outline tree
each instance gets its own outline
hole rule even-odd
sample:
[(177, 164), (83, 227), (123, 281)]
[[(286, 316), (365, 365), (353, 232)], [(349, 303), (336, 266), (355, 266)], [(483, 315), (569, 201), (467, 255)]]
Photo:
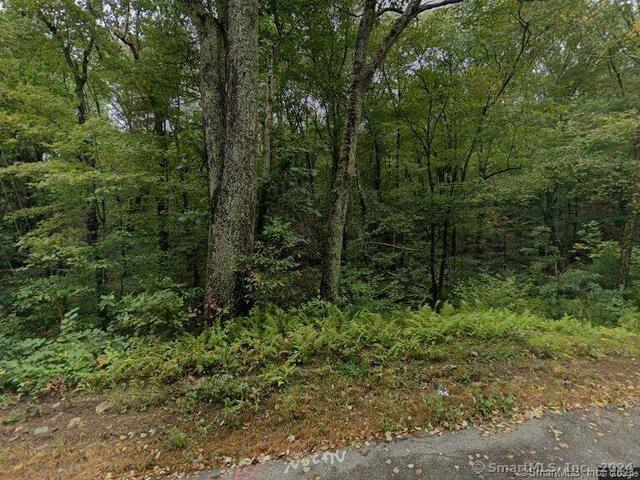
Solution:
[(201, 102), (204, 120), (204, 137), (208, 170), (210, 215), (205, 302), (205, 318), (210, 321), (222, 313), (245, 313), (251, 302), (246, 283), (250, 274), (244, 258), (253, 251), (255, 223), (256, 185), (256, 153), (258, 78), (258, 0), (247, 0), (216, 1), (211, 8), (195, 0), (184, 0), (198, 34), (200, 45)]
[[(362, 0), (363, 11), (360, 17), (357, 36), (355, 42), (350, 81), (347, 94), (341, 143), (332, 190), (330, 211), (327, 219), (325, 247), (323, 256), (322, 273), (320, 288), (320, 296), (325, 299), (334, 299), (338, 292), (345, 225), (351, 184), (356, 175), (355, 169), (356, 149), (365, 93), (374, 75), (381, 66), (390, 50), (400, 37), (410, 22), (423, 12), (459, 2), (463, 0), (442, 0), (424, 3), (420, 0), (412, 0), (403, 8), (393, 4), (387, 7), (379, 7), (377, 0)], [(400, 15), (393, 21), (389, 30), (371, 59), (367, 60), (369, 42), (374, 24), (378, 18), (389, 11)]]

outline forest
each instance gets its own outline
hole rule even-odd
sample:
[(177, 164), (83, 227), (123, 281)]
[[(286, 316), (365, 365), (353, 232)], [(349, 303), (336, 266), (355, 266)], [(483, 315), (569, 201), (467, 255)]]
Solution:
[[(269, 449), (242, 436), (245, 424), (303, 437), (312, 416), (338, 422), (334, 401), (353, 404), (365, 388), (380, 404), (362, 416), (368, 437), (409, 428), (407, 417), (429, 429), (513, 414), (532, 398), (510, 378), (534, 364), (551, 390), (557, 381), (550, 364), (585, 376), (601, 362), (613, 362), (611, 369), (636, 370), (640, 336), (640, 98), (640, 4), (634, 0), (3, 0), (0, 4), (0, 415), (46, 398), (98, 398), (122, 415), (162, 408), (207, 418), (207, 431), (189, 438), (196, 427), (166, 426), (172, 468), (214, 466), (246, 449)], [(83, 472), (149, 471), (155, 461), (110, 460)], [(185, 453), (212, 437), (238, 441), (209, 448), (213, 458), (195, 461)], [(446, 396), (417, 392), (412, 386), (436, 382), (449, 390)], [(466, 364), (456, 372), (433, 376), (428, 369), (437, 364)], [(341, 431), (334, 434), (352, 442), (360, 433)], [(299, 451), (311, 451), (316, 445), (311, 435)], [(32, 418), (21, 413), (4, 426)], [(333, 400), (327, 389), (348, 392)], [(6, 461), (25, 458), (17, 449)], [(43, 454), (38, 469), (52, 461)]]

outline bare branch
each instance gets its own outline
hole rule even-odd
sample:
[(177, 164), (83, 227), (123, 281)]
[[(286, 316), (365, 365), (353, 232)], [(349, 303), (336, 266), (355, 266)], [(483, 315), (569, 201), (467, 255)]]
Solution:
[(396, 13), (401, 15), (403, 12), (402, 8), (390, 6), (388, 7), (382, 8), (378, 11), (376, 15), (379, 17), (386, 13)]
[(438, 1), (430, 2), (420, 5), (418, 14), (425, 11), (434, 9), (453, 4), (461, 3), (464, 0), (440, 0)]

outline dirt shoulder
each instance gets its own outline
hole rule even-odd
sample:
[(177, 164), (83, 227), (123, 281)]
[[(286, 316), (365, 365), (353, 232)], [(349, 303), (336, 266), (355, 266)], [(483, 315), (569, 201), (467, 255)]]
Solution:
[(436, 478), (442, 480), (512, 479), (518, 476), (535, 478), (600, 478), (599, 474), (609, 473), (611, 478), (636, 478), (640, 455), (640, 439), (634, 434), (640, 426), (640, 407), (609, 406), (558, 413), (549, 412), (539, 419), (530, 419), (513, 430), (495, 432), (491, 435), (474, 428), (417, 438), (412, 437), (388, 442), (368, 442), (364, 445), (314, 454), (298, 460), (278, 460), (230, 469), (200, 472), (186, 476), (175, 475), (166, 479), (201, 480), (227, 479), (276, 480), (328, 479), (335, 480), (412, 480)]
[(259, 463), (278, 458), (292, 458), (382, 439), (436, 435), (445, 430), (462, 430), (473, 424), (485, 430), (514, 428), (521, 423), (549, 411), (558, 412), (623, 403), (632, 404), (640, 400), (640, 360), (628, 357), (563, 360), (523, 358), (499, 358), (497, 347), (494, 353), (481, 352), (462, 364), (446, 362), (420, 362), (393, 365), (375, 378), (312, 374), (308, 381), (292, 385), (255, 408), (242, 412), (235, 421), (220, 420), (221, 405), (202, 405), (184, 410), (179, 400), (168, 390), (161, 405), (135, 408), (126, 399), (126, 389), (114, 397), (113, 392), (93, 395), (61, 391), (39, 399), (6, 397), (0, 411), (0, 462), (6, 479), (42, 479), (45, 472), (48, 479), (151, 478), (178, 472), (198, 471), (237, 464)]

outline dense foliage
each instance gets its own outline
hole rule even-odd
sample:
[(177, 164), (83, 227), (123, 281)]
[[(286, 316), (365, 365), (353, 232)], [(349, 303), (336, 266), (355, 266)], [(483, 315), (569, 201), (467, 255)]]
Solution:
[(418, 311), (402, 310), (381, 314), (365, 310), (345, 311), (326, 303), (314, 302), (286, 313), (280, 310), (256, 311), (250, 316), (207, 329), (198, 335), (182, 335), (172, 342), (147, 336), (131, 338), (107, 337), (99, 331), (66, 332), (50, 341), (28, 339), (16, 344), (3, 345), (5, 353), (0, 359), (0, 382), (6, 387), (20, 391), (46, 391), (69, 385), (78, 385), (85, 389), (112, 387), (136, 381), (151, 384), (177, 384), (185, 388), (187, 395), (214, 402), (257, 401), (269, 392), (308, 375), (318, 375), (328, 371), (338, 372), (349, 377), (376, 376), (395, 361), (447, 360), (453, 349), (463, 348), (467, 357), (474, 353), (470, 345), (495, 342), (504, 344), (500, 354), (506, 357), (522, 355), (545, 358), (597, 357), (604, 354), (636, 355), (639, 347), (636, 324), (621, 328), (593, 326), (569, 317), (554, 321), (528, 312), (514, 313), (505, 309), (488, 309), (458, 310), (448, 307), (438, 313), (427, 307)]
[[(515, 0), (470, 0), (413, 18), (374, 75), (364, 97), (344, 232), (338, 294), (321, 315), (304, 309), (319, 296), (327, 231), (339, 169), (351, 68), (363, 2), (354, 0), (260, 1), (259, 90), (255, 240), (251, 253), (236, 259), (245, 275), (240, 290), (253, 310), (245, 319), (219, 315), (212, 327), (203, 318), (212, 218), (203, 119), (203, 38), (187, 7), (194, 2), (127, 0), (10, 0), (0, 5), (0, 380), (5, 388), (32, 391), (56, 384), (110, 385), (142, 375), (164, 381), (192, 374), (216, 372), (193, 396), (247, 400), (293, 375), (317, 355), (350, 369), (372, 368), (393, 356), (434, 356), (449, 337), (511, 338), (535, 354), (553, 355), (577, 349), (592, 354), (613, 340), (622, 342), (640, 323), (640, 257), (634, 250), (640, 178), (639, 104), (640, 10), (635, 0), (561, 0), (550, 2)], [(391, 7), (376, 18), (367, 56), (372, 57), (405, 2), (379, 2)], [(257, 374), (260, 381), (239, 380)]]

